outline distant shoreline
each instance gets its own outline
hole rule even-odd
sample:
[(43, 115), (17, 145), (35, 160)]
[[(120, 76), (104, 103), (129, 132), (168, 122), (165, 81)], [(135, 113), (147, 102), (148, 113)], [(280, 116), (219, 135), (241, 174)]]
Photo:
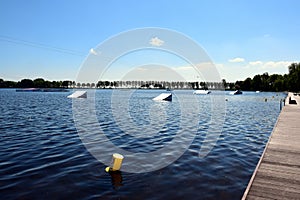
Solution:
[(197, 90), (201, 89), (210, 90), (231, 90), (254, 91), (259, 91), (282, 92), (287, 91), (300, 93), (300, 63), (293, 63), (288, 67), (289, 73), (284, 75), (276, 74), (270, 75), (266, 72), (261, 75), (256, 75), (252, 78), (248, 78), (243, 81), (227, 82), (224, 78), (218, 82), (194, 81), (156, 81), (152, 80), (144, 81), (140, 80), (128, 81), (116, 81), (100, 80), (96, 83), (82, 83), (68, 80), (60, 81), (50, 81), (39, 78), (33, 80), (29, 79), (23, 79), (17, 82), (0, 79), (0, 88), (59, 88), (68, 89), (72, 88), (83, 89), (91, 88), (100, 89), (166, 89), (177, 90), (184, 89)]
[[(192, 91), (199, 90), (205, 90), (203, 89), (195, 89), (185, 88), (173, 89), (169, 90), (161, 88), (151, 88), (153, 89), (147, 88), (79, 88), (73, 87), (75, 88), (0, 88), (0, 90), (1, 92), (1, 89), (6, 90), (14, 90), (18, 92), (27, 92), (26, 90), (28, 89), (32, 89), (35, 91), (27, 91), (30, 92), (70, 92), (73, 90), (125, 90), (123, 91), (130, 90), (135, 90), (162, 91), (170, 92), (175, 91), (181, 91), (188, 90)], [(224, 89), (208, 89), (208, 91), (234, 91), (236, 90)], [(288, 91), (259, 91), (262, 92), (271, 92), (284, 93), (288, 93)], [(254, 93), (258, 91), (244, 91), (243, 89), (243, 92), (252, 92)], [(20, 90), (24, 90), (26, 91), (22, 91)]]

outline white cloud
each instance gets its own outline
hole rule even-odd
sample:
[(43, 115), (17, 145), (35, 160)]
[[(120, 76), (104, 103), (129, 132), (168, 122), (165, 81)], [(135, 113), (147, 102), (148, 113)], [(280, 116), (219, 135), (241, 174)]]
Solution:
[(227, 61), (234, 63), (238, 63), (243, 62), (246, 60), (244, 58), (236, 57), (237, 58), (230, 59)]
[(165, 42), (157, 37), (153, 37), (153, 39), (152, 37), (149, 43), (153, 46), (162, 46), (164, 43)]
[(161, 71), (166, 71), (166, 68), (165, 67), (153, 65), (154, 66), (150, 65), (148, 65), (144, 66), (135, 68), (135, 70), (140, 71), (154, 71), (159, 72), (157, 71), (163, 72)]
[(267, 72), (271, 75), (272, 74), (287, 74), (288, 72), (288, 67), (290, 64), (296, 62), (294, 61), (288, 61), (284, 60), (274, 61), (271, 60), (267, 61), (255, 60), (253, 61), (245, 62), (238, 65), (232, 65), (231, 63), (227, 63), (217, 64), (216, 65), (222, 78), (224, 78), (228, 81), (234, 82), (237, 80), (244, 80), (248, 77), (253, 78), (255, 75), (260, 74)]
[(273, 69), (286, 68), (292, 63), (294, 62), (290, 61), (269, 61), (265, 62), (259, 61), (253, 61), (249, 62), (249, 63), (248, 67), (255, 66), (260, 68), (261, 69)]
[(215, 66), (218, 68), (223, 68), (224, 66), (224, 64), (219, 63), (215, 63)]
[(147, 68), (139, 67), (135, 69), (138, 71), (148, 71), (150, 69)]
[(191, 66), (179, 66), (181, 67), (176, 67), (175, 70), (180, 71), (187, 71), (195, 69)]
[[(214, 63), (210, 62), (203, 62), (195, 65), (184, 65), (176, 67), (174, 67), (174, 70), (187, 80), (192, 81), (203, 80), (212, 82), (219, 81), (220, 81), (219, 73), (218, 68)], [(220, 67), (220, 64), (217, 65)]]
[(250, 65), (254, 66), (261, 65), (264, 63), (262, 61), (251, 61), (253, 62), (249, 62), (249, 66)]
[(94, 55), (98, 55), (98, 54), (92, 47), (90, 50), (90, 53)]
[(292, 63), (294, 62), (288, 61), (281, 61), (273, 62), (275, 61), (270, 61), (265, 63), (264, 63), (262, 67), (264, 69), (275, 69), (282, 68), (286, 68)]
[(201, 62), (203, 63), (196, 64), (196, 66), (197, 68), (202, 70), (203, 69), (211, 69), (215, 67), (214, 63), (210, 62)]
[(190, 71), (196, 73), (197, 71), (208, 70), (212, 69), (213, 68), (217, 66), (210, 62), (204, 62), (202, 63), (196, 64), (195, 66), (191, 65), (189, 65), (179, 66), (174, 69), (177, 71)]

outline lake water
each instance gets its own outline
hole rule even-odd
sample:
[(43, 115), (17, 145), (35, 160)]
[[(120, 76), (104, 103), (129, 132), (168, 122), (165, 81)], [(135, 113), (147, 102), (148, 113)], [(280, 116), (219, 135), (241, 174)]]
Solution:
[[(81, 140), (83, 136), (78, 129), (76, 114), (72, 113), (72, 99), (65, 98), (71, 93), (16, 92), (11, 89), (0, 89), (0, 192), (1, 199), (184, 199), (240, 199), (256, 166), (280, 112), (280, 99), (286, 98), (283, 93), (262, 93), (246, 92), (242, 95), (231, 96), (226, 92), (213, 92), (206, 96), (194, 96), (190, 90), (174, 91), (174, 100), (170, 102), (155, 102), (151, 99), (165, 91), (153, 90), (118, 90), (96, 90), (94, 104), (91, 113), (96, 115), (97, 122), (108, 139), (116, 146), (128, 152), (148, 154), (157, 151), (173, 141), (178, 130), (183, 129), (185, 133), (194, 128), (188, 123), (195, 120), (198, 124), (197, 130), (186, 150), (173, 163), (163, 163), (164, 159), (158, 162), (168, 165), (157, 170), (139, 173), (129, 172), (136, 166), (127, 166), (131, 158), (124, 159), (124, 172), (108, 174), (104, 170), (106, 165), (99, 161), (86, 147)], [(224, 121), (221, 134), (217, 138), (215, 145), (207, 155), (199, 158), (199, 150), (204, 143), (212, 122), (211, 104), (213, 95), (224, 97), (225, 112)], [(180, 97), (189, 113), (185, 115), (180, 112)], [(107, 150), (97, 143), (97, 152), (102, 152), (104, 157)], [(197, 98), (198, 109), (194, 109), (189, 101)], [(163, 153), (172, 157), (176, 150)], [(155, 133), (146, 137), (140, 134), (141, 130), (145, 130), (143, 134)], [(178, 142), (178, 149), (182, 146), (186, 138), (182, 138), (182, 144)], [(122, 102), (127, 105), (127, 110), (122, 107)], [(86, 100), (79, 100), (83, 107)], [(125, 116), (129, 116), (131, 121), (127, 121)], [(181, 122), (186, 129), (180, 127)], [(165, 115), (160, 119), (161, 114)], [(131, 135), (127, 133), (133, 131)]]

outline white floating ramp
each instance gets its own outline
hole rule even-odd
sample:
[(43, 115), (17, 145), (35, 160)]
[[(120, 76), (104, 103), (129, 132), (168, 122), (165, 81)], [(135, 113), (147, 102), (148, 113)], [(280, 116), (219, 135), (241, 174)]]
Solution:
[(158, 101), (172, 101), (172, 93), (163, 93), (158, 96), (154, 98), (153, 99), (153, 100)]
[(236, 90), (229, 93), (231, 95), (238, 95), (242, 94), (242, 91), (240, 90)]
[(196, 90), (192, 93), (194, 94), (201, 95), (206, 95), (211, 93), (211, 91), (207, 90)]
[(68, 98), (87, 98), (87, 92), (85, 91), (75, 91), (74, 93), (68, 96)]

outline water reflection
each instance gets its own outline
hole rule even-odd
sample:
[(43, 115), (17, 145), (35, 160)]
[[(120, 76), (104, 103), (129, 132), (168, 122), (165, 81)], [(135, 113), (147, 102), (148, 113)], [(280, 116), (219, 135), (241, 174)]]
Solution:
[(111, 177), (111, 181), (113, 188), (113, 189), (118, 190), (122, 185), (123, 187), (123, 181), (122, 172), (120, 171), (110, 171), (108, 172)]

